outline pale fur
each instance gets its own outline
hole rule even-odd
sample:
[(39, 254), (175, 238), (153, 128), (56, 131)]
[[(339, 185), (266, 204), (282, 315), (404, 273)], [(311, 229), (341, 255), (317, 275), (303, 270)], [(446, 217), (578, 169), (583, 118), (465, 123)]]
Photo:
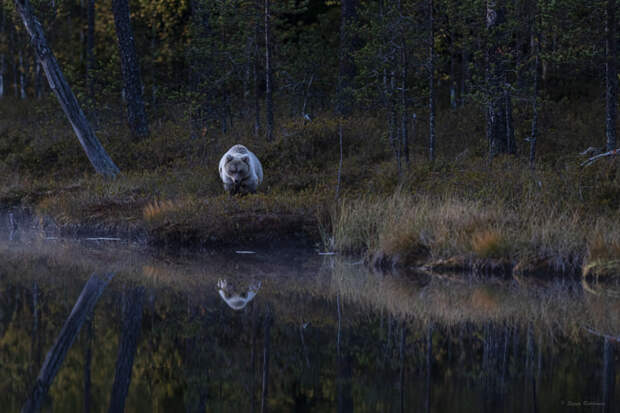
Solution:
[(225, 190), (231, 194), (242, 193), (254, 193), (263, 179), (263, 172), (261, 163), (254, 153), (250, 151), (243, 145), (237, 144), (230, 148), (222, 157), (219, 164), (219, 173), (224, 185)]

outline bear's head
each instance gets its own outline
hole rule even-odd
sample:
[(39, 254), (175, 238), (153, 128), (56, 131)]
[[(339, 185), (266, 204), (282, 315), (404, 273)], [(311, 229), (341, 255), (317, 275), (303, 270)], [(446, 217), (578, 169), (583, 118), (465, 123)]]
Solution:
[(247, 306), (247, 304), (253, 300), (261, 286), (261, 282), (251, 282), (247, 289), (247, 292), (242, 292), (240, 293), (236, 292), (232, 285), (228, 283), (225, 279), (219, 279), (217, 285), (219, 295), (232, 310), (241, 310)]
[(245, 179), (249, 176), (250, 171), (249, 162), (249, 156), (234, 157), (230, 155), (227, 155), (226, 160), (225, 166), (224, 166), (227, 177), (228, 176), (232, 179), (235, 184), (239, 184)]

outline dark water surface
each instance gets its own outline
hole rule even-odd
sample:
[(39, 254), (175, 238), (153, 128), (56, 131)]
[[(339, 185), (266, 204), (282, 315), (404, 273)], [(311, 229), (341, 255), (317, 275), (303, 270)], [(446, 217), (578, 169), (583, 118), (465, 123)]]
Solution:
[(620, 299), (596, 285), (557, 281), (544, 284), (530, 280), (484, 280), (473, 277), (431, 274), (383, 275), (367, 271), (363, 265), (336, 257), (322, 257), (311, 251), (259, 251), (255, 254), (205, 253), (199, 256), (157, 257), (120, 245), (36, 239), (25, 242), (0, 242), (0, 411), (40, 410), (59, 412), (93, 411), (164, 412), (324, 412), (620, 412), (618, 344), (608, 336), (620, 336)]

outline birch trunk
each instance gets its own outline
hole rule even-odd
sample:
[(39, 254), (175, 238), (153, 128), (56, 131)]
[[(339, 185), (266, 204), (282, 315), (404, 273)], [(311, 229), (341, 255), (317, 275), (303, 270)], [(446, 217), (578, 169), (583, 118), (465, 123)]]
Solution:
[(87, 156), (97, 173), (105, 176), (113, 177), (120, 172), (101, 145), (79, 105), (75, 96), (65, 79), (53, 53), (49, 47), (40, 24), (34, 15), (29, 0), (14, 0), (18, 12), (30, 37), (37, 57), (44, 70), (50, 86), (72, 126), (77, 137)]

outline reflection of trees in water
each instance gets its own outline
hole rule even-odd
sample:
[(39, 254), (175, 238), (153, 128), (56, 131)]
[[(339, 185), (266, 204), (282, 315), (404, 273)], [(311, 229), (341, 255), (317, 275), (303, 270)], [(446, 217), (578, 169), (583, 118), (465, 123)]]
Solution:
[(115, 370), (114, 379), (108, 411), (111, 413), (123, 413), (125, 406), (125, 401), (129, 388), (131, 382), (133, 365), (138, 343), (139, 336), (142, 329), (142, 316), (145, 291), (144, 287), (139, 286), (132, 288), (123, 294), (122, 311), (122, 322), (120, 340)]
[[(601, 392), (600, 369), (583, 374), (578, 367), (590, 368), (591, 360), (601, 360), (602, 338), (583, 336), (581, 322), (608, 330), (615, 326), (608, 316), (615, 303), (591, 302), (566, 288), (552, 286), (551, 290), (517, 289), (505, 283), (456, 282), (424, 276), (413, 280), (368, 273), (358, 266), (357, 272), (321, 273), (319, 277), (302, 280), (287, 278), (266, 280), (257, 298), (239, 312), (231, 311), (218, 295), (208, 274), (190, 287), (152, 284), (150, 291), (157, 298), (144, 306), (144, 320), (139, 352), (135, 355), (132, 384), (126, 399), (127, 407), (146, 409), (165, 406), (180, 411), (229, 410), (256, 411), (262, 408), (261, 400), (274, 411), (312, 411), (357, 409), (396, 411), (434, 410), (446, 406), (448, 399), (470, 404), (479, 411), (506, 408), (509, 402), (516, 410), (543, 411), (552, 396), (543, 392), (552, 380), (573, 381), (571, 391)], [(112, 284), (95, 314), (96, 336), (92, 338), (93, 379), (91, 386), (94, 401), (112, 387), (112, 370), (120, 352), (122, 336), (116, 348), (118, 324), (101, 305), (108, 305), (124, 292)], [(50, 287), (41, 279), (39, 295), (56, 307), (68, 293)], [(26, 278), (17, 317), (32, 307), (32, 280)], [(88, 358), (80, 351), (80, 385), (80, 392), (86, 388)], [(28, 313), (27, 322), (10, 327), (24, 329), (26, 337), (32, 339), (34, 316)], [(0, 294), (0, 304), (8, 315), (15, 301)], [(32, 342), (25, 341), (26, 349), (10, 348), (13, 356), (30, 352)], [(49, 313), (41, 306), (42, 318), (59, 317), (60, 311)], [(271, 308), (273, 318), (266, 332), (266, 307)], [(590, 377), (596, 377), (596, 388), (586, 382)], [(66, 396), (57, 391), (55, 403), (62, 400)], [(164, 280), (178, 275), (158, 274)], [(150, 397), (138, 401), (143, 391)], [(109, 378), (100, 378), (106, 368)], [(268, 384), (263, 398), (262, 383)], [(466, 396), (457, 391), (468, 388)], [(0, 279), (0, 292), (6, 289)], [(101, 403), (109, 401), (109, 392)], [(264, 362), (266, 351), (270, 362)]]
[(52, 347), (47, 354), (45, 361), (38, 376), (28, 399), (22, 408), (22, 412), (35, 412), (39, 410), (42, 402), (47, 395), (48, 390), (57, 374), (84, 321), (92, 312), (103, 291), (113, 276), (113, 274), (106, 274), (102, 276), (93, 274), (87, 282), (76, 302), (69, 316), (66, 320)]
[(271, 309), (267, 307), (264, 319), (263, 351), (263, 366), (262, 381), (261, 404), (261, 413), (266, 413), (268, 410), (267, 402), (268, 404), (269, 375), (270, 354), (271, 348), (270, 349), (271, 335), (271, 327), (273, 323), (273, 315)]
[(615, 404), (615, 353), (614, 349), (617, 342), (612, 341), (609, 337), (605, 337), (603, 345), (603, 371), (602, 378), (603, 376), (602, 391), (602, 402), (604, 403), (603, 412), (606, 413), (614, 412)]
[(0, 297), (0, 339), (2, 339), (12, 321), (18, 305), (18, 297), (16, 292), (16, 288), (12, 285), (9, 285), (1, 290)]
[(84, 361), (84, 382), (83, 389), (84, 393), (83, 408), (84, 413), (89, 413), (91, 410), (92, 401), (91, 388), (91, 374), (92, 352), (92, 347), (94, 331), (93, 324), (92, 315), (89, 315), (86, 320), (83, 332), (85, 336), (83, 341)]

